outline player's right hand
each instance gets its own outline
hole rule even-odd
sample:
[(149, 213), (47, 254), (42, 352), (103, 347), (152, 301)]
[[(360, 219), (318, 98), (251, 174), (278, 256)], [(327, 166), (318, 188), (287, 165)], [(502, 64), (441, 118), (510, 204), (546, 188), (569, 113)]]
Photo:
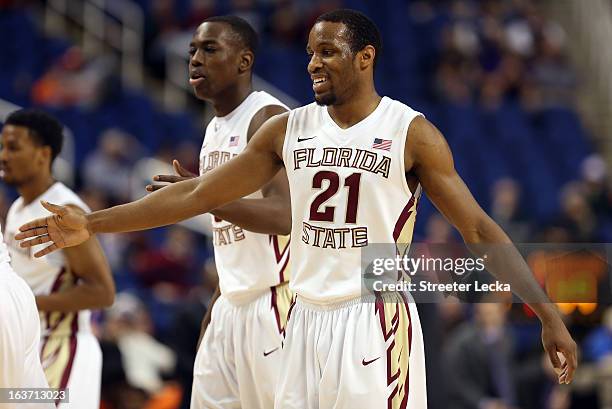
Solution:
[(41, 201), (42, 206), (54, 214), (47, 217), (34, 220), (21, 226), (15, 237), (17, 240), (32, 239), (20, 242), (20, 247), (26, 248), (50, 242), (52, 244), (34, 254), (35, 257), (41, 257), (54, 251), (61, 248), (76, 246), (88, 240), (91, 234), (88, 228), (88, 222), (84, 213), (70, 206), (61, 206)]
[[(199, 176), (186, 169), (175, 159), (173, 162), (173, 167), (176, 174), (174, 175), (154, 175), (153, 180), (157, 182), (174, 183), (190, 179)], [(146, 186), (146, 191), (152, 192), (160, 189), (168, 185), (164, 184), (150, 184)]]

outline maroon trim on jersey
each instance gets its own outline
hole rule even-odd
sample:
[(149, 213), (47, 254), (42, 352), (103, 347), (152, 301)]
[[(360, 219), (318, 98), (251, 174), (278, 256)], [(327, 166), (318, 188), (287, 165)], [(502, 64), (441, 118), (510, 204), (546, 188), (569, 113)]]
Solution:
[[(69, 359), (66, 367), (63, 373), (59, 388), (62, 389), (66, 389), (67, 387), (76, 354), (77, 344), (77, 338), (76, 334), (70, 335), (70, 346)], [(56, 400), (56, 405), (59, 405), (60, 399)]]
[[(290, 246), (290, 240), (287, 241), (285, 248), (281, 251), (277, 235), (269, 235), (269, 242), (271, 243), (274, 250), (275, 257), (277, 264), (280, 263), (285, 254), (289, 252)], [(289, 258), (288, 253), (285, 261), (279, 272), (279, 283), (285, 282), (285, 278), (284, 273), (286, 269), (288, 264)]]
[[(79, 314), (81, 310), (75, 312), (73, 316), (73, 320), (71, 326), (71, 335), (74, 335), (78, 333), (79, 327)], [(74, 280), (73, 284), (76, 286), (78, 282), (78, 277), (74, 276), (73, 275)]]
[(288, 250), (289, 249), (290, 239), (287, 243), (286, 247), (281, 252), (280, 246), (278, 242), (278, 236), (276, 235), (269, 235), (269, 240), (273, 247), (275, 254), (276, 262), (279, 263), (284, 255)]
[[(285, 282), (285, 280), (284, 273), (288, 265), (289, 260), (289, 256), (288, 256), (285, 261), (284, 264), (280, 270), (279, 275), (279, 279), (281, 284)], [(289, 247), (288, 245), (287, 247)]]
[(397, 220), (394, 228), (393, 235), (394, 241), (397, 241), (406, 222), (412, 213), (411, 209), (415, 202), (416, 195), (413, 194), (411, 198), (400, 214)]
[[(50, 293), (54, 293), (58, 291), (60, 286), (62, 282), (62, 278), (67, 272), (66, 268), (62, 267), (58, 273), (54, 282), (51, 289)], [(47, 327), (52, 332), (59, 324), (62, 321), (65, 314), (63, 312), (55, 326), (53, 328), (49, 328), (52, 311), (46, 311), (45, 314), (45, 323)]]

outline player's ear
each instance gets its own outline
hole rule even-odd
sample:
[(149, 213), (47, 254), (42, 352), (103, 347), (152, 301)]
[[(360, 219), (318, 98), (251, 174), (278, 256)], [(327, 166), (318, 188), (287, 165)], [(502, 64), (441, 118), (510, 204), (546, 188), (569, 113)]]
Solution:
[(42, 146), (41, 149), (42, 157), (44, 161), (50, 164), (52, 160), (52, 151), (50, 146)]
[(249, 50), (246, 50), (241, 53), (239, 67), (239, 72), (242, 73), (251, 69), (253, 65), (254, 61), (254, 56), (253, 52)]
[(373, 68), (376, 52), (375, 48), (371, 45), (366, 45), (362, 50), (358, 52), (358, 58), (359, 64), (361, 69), (365, 69), (371, 65)]

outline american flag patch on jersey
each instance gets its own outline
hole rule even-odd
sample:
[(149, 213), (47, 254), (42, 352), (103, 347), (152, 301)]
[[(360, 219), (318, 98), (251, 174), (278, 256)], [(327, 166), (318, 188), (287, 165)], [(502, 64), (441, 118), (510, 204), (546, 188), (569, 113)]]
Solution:
[(392, 140), (388, 140), (379, 138), (375, 138), (372, 147), (374, 149), (379, 149), (383, 150), (390, 151), (390, 149), (392, 144)]
[(231, 147), (236, 146), (238, 145), (239, 137), (240, 136), (231, 136), (229, 142), (229, 146)]

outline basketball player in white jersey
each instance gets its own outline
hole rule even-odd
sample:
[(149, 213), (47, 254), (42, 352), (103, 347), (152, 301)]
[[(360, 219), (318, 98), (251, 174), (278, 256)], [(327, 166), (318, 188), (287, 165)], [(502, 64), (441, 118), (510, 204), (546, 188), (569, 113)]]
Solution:
[(7, 216), (5, 237), (11, 257), (12, 267), (28, 284), (35, 295), (41, 322), (41, 359), (49, 385), (54, 388), (69, 388), (69, 403), (62, 403), (58, 406), (63, 409), (94, 409), (99, 407), (102, 363), (102, 354), (97, 340), (91, 331), (90, 320), (90, 310), (111, 306), (114, 299), (114, 285), (109, 266), (97, 239), (89, 240), (75, 247), (41, 258), (34, 258), (31, 249), (20, 248), (14, 237), (20, 225), (33, 217), (44, 217), (48, 212), (40, 204), (41, 199), (65, 204), (75, 211), (83, 213), (90, 210), (78, 196), (63, 184), (54, 180), (51, 171), (52, 164), (62, 147), (62, 125), (50, 115), (38, 110), (19, 110), (9, 115), (2, 129), (0, 156), (0, 167), (3, 181), (15, 187), (21, 196), (11, 205)]
[[(372, 243), (407, 243), (410, 239), (416, 203), (422, 188), (469, 244), (503, 243), (505, 251), (495, 257), (496, 263), (484, 262), (487, 268), (524, 300), (547, 300), (527, 266), (499, 226), (479, 207), (453, 166), (452, 155), (444, 138), (430, 122), (407, 106), (377, 94), (374, 83), (374, 68), (381, 42), (377, 27), (364, 15), (351, 10), (337, 10), (320, 16), (310, 32), (307, 48), (310, 59), (308, 66), (316, 102), (270, 119), (256, 133), (245, 150), (234, 159), (195, 180), (180, 182), (135, 202), (84, 215), (62, 206), (45, 205), (56, 214), (24, 225), (18, 239), (33, 238), (23, 246), (51, 243), (40, 255), (82, 242), (95, 233), (139, 230), (172, 223), (211, 210), (257, 190), (285, 166), (290, 186), (292, 214), (292, 267), (291, 288), (298, 295), (288, 322), (275, 404), (276, 409), (349, 408), (426, 408), (425, 374), (418, 316), (403, 293), (386, 293), (374, 302), (362, 302), (360, 250)], [(552, 303), (529, 303), (542, 322), (542, 341), (552, 363), (557, 369), (560, 383), (570, 383), (577, 365), (576, 346)]]
[[(291, 226), (288, 185), (285, 172), (281, 170), (270, 183), (249, 197), (212, 211), (215, 261), (219, 277), (220, 297), (209, 306), (202, 328), (205, 333), (196, 357), (191, 405), (192, 409), (219, 408), (265, 409), (273, 407), (276, 379), (279, 372), (283, 334), (292, 297), (288, 287), (289, 244), (287, 238), (275, 234), (289, 234)], [(258, 38), (254, 30), (245, 20), (234, 16), (217, 16), (205, 20), (195, 32), (190, 45), (189, 75), (196, 97), (212, 104), (216, 115), (207, 126), (200, 154), (200, 175), (205, 174), (242, 152), (253, 134), (270, 117), (288, 111), (284, 104), (266, 92), (253, 90), (251, 78)], [(175, 175), (157, 175), (153, 180), (172, 183), (195, 176), (174, 161)], [(162, 186), (151, 185), (146, 188), (152, 191)]]
[[(26, 283), (10, 267), (10, 257), (0, 230), (0, 388), (49, 388), (41, 365), (39, 353), (40, 333), (40, 323), (35, 301), (32, 292)], [(50, 409), (55, 406), (49, 403), (43, 404), (29, 404), (16, 401), (12, 403), (0, 403), (0, 409), (29, 409), (33, 408)]]

